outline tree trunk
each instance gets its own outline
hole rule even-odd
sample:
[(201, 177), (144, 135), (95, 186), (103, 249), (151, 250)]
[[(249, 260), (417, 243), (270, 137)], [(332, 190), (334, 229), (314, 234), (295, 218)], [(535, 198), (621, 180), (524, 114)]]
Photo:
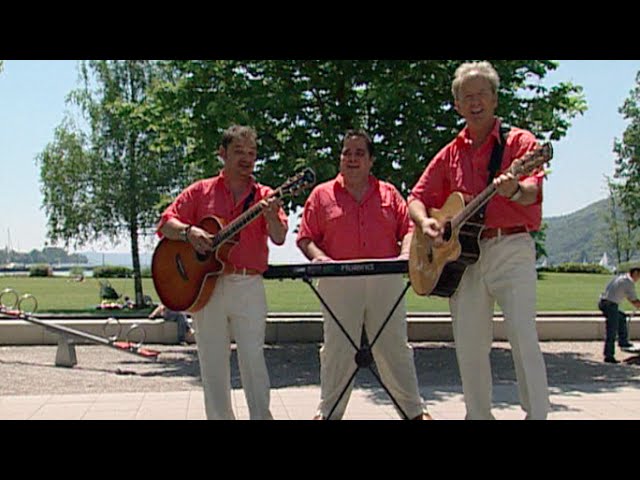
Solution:
[(140, 308), (144, 307), (144, 300), (139, 257), (138, 234), (138, 228), (135, 218), (131, 225), (130, 230), (131, 251), (133, 266), (135, 297), (135, 304), (136, 308)]

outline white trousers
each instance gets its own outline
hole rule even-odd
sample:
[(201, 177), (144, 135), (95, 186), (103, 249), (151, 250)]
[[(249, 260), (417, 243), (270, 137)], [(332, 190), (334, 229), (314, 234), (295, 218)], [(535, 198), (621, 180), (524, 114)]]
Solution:
[(263, 350), (265, 335), (267, 309), (263, 278), (258, 275), (223, 275), (218, 280), (214, 292), (206, 306), (194, 315), (194, 325), (204, 393), (206, 415), (209, 420), (219, 419), (228, 420), (235, 419), (231, 401), (230, 362), (230, 347), (232, 334), (236, 341), (238, 362), (242, 385), (249, 409), (250, 419), (255, 420), (273, 419), (269, 409), (270, 399), (270, 383)]
[(491, 413), (492, 381), (490, 354), (493, 338), (493, 309), (496, 300), (503, 311), (507, 336), (511, 345), (521, 404), (527, 419), (546, 419), (549, 409), (549, 396), (545, 364), (538, 341), (536, 326), (536, 291), (535, 242), (527, 232), (480, 241), (480, 257), (477, 263), (467, 268), (456, 292), (450, 299), (457, 358), (462, 382), (467, 419), (495, 419)]
[[(359, 349), (363, 323), (370, 343), (371, 343), (403, 289), (403, 277), (399, 275), (372, 276), (320, 279), (318, 286), (319, 292), (355, 344)], [(371, 350), (380, 377), (407, 416), (413, 418), (426, 411), (420, 396), (412, 348), (408, 343), (405, 302), (403, 298)], [(346, 409), (353, 385), (352, 381), (340, 402), (329, 416), (349, 379), (357, 369), (355, 358), (357, 351), (349, 342), (333, 318), (323, 306), (324, 343), (320, 351), (321, 371), (321, 399), (317, 413), (325, 418), (341, 419)]]

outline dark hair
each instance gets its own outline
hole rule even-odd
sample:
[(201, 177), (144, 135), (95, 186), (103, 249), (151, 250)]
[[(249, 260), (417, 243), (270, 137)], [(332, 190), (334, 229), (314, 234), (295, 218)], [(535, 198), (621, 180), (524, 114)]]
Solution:
[(363, 130), (359, 129), (349, 129), (345, 134), (342, 142), (344, 146), (345, 141), (350, 138), (355, 137), (363, 138), (365, 141), (369, 155), (373, 158), (374, 152), (374, 148), (373, 143), (371, 139), (367, 133)]
[(636, 273), (640, 272), (640, 267), (634, 267), (629, 270), (629, 274), (631, 275), (638, 274)]
[(257, 143), (257, 135), (256, 131), (252, 127), (236, 125), (232, 125), (223, 132), (222, 140), (221, 144), (222, 148), (226, 149), (233, 140), (243, 138), (252, 140), (255, 143)]

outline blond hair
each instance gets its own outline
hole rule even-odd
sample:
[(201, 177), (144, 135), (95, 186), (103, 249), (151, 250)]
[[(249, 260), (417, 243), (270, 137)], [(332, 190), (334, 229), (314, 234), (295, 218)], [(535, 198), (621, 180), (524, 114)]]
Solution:
[(494, 94), (497, 94), (500, 82), (498, 74), (492, 65), (486, 61), (480, 62), (470, 62), (464, 63), (457, 68), (455, 74), (452, 84), (452, 93), (455, 100), (458, 100), (460, 89), (463, 83), (468, 79), (474, 77), (485, 78), (490, 84)]

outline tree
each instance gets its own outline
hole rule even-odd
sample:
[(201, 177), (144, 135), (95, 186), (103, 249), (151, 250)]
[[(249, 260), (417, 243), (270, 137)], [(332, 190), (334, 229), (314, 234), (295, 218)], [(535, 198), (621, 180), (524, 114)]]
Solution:
[(53, 242), (60, 240), (77, 245), (102, 238), (118, 243), (121, 234), (126, 233), (131, 243), (136, 301), (137, 306), (143, 304), (143, 296), (139, 257), (139, 236), (157, 222), (157, 205), (162, 199), (162, 193), (170, 191), (182, 183), (185, 170), (181, 159), (184, 155), (183, 147), (166, 140), (158, 126), (157, 110), (147, 97), (147, 92), (160, 73), (152, 61), (90, 61), (81, 64), (83, 86), (70, 94), (69, 103), (79, 107), (89, 126), (89, 132), (85, 133), (68, 118), (56, 130), (53, 140), (36, 159), (41, 165), (41, 179), (49, 230), (48, 235)]
[[(460, 61), (312, 61), (282, 61), (176, 61), (164, 65), (173, 73), (172, 81), (164, 86), (164, 99), (171, 97), (172, 110), (184, 126), (184, 112), (189, 112), (189, 127), (184, 131), (195, 144), (189, 160), (200, 166), (206, 176), (215, 173), (219, 166), (211, 161), (223, 129), (233, 122), (251, 124), (257, 128), (261, 140), (260, 153), (262, 161), (256, 173), (265, 183), (279, 184), (303, 164), (314, 166), (321, 182), (336, 174), (339, 139), (346, 129), (359, 126), (373, 134), (377, 152), (374, 173), (393, 182), (405, 195), (433, 155), (455, 135), (461, 122), (457, 114), (453, 113), (450, 86), (452, 76)], [(539, 83), (547, 71), (557, 67), (551, 61), (499, 61), (494, 63), (502, 78), (500, 94), (501, 109), (508, 122), (531, 130), (542, 138), (560, 139), (566, 132), (570, 118), (586, 109), (580, 87), (565, 83), (549, 88)], [(294, 204), (300, 205), (303, 199), (297, 199)]]
[[(349, 128), (363, 128), (372, 134), (376, 151), (373, 173), (392, 183), (406, 196), (432, 157), (455, 136), (463, 122), (454, 111), (450, 85), (455, 69), (464, 61), (314, 60), (261, 61), (177, 61), (164, 63), (166, 82), (158, 87), (155, 94), (166, 107), (167, 130), (179, 131), (192, 147), (186, 160), (196, 166), (204, 176), (215, 174), (221, 166), (213, 160), (222, 131), (232, 123), (248, 124), (256, 127), (260, 139), (258, 164), (256, 174), (261, 181), (276, 186), (303, 165), (313, 166), (320, 182), (337, 175), (341, 135)], [(558, 140), (566, 134), (571, 119), (587, 109), (581, 87), (568, 83), (547, 87), (540, 82), (548, 72), (557, 68), (557, 63), (541, 60), (512, 60), (493, 62), (501, 77), (498, 113), (510, 124), (530, 129), (542, 140)], [(294, 208), (304, 203), (304, 197), (289, 200), (289, 207)], [(170, 127), (172, 120), (178, 127)]]
[[(636, 86), (631, 91), (629, 96), (619, 110), (623, 117), (630, 122), (624, 132), (621, 140), (615, 139), (614, 144), (614, 151), (617, 155), (614, 178), (618, 180), (617, 192), (619, 196), (620, 203), (628, 219), (629, 226), (634, 229), (640, 228), (640, 71), (636, 77)], [(640, 245), (637, 240), (634, 246), (637, 249)]]
[(629, 216), (625, 208), (622, 206), (620, 185), (616, 183), (613, 179), (606, 177), (609, 194), (609, 210), (607, 215), (604, 215), (604, 219), (607, 229), (604, 236), (607, 246), (613, 249), (615, 253), (618, 265), (624, 262), (629, 262), (637, 250), (639, 244), (640, 234), (640, 229), (635, 228), (631, 225)]

